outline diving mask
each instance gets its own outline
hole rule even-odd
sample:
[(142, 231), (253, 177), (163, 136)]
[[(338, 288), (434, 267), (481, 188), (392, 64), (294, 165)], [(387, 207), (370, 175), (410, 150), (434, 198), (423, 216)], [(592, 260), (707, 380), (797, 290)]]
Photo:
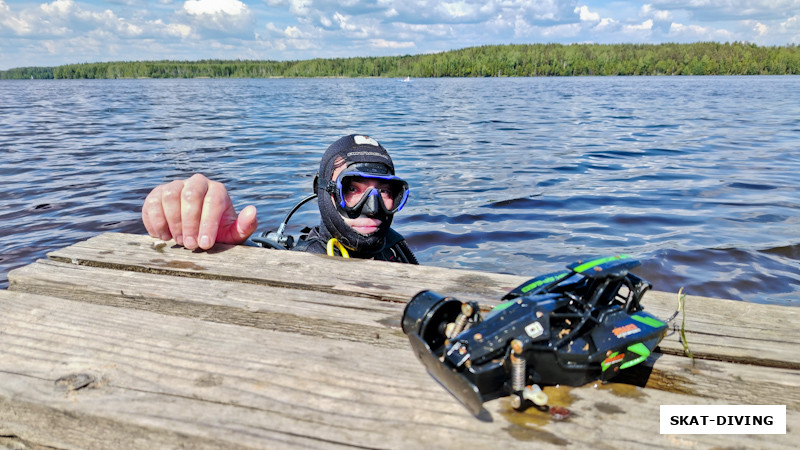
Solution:
[(386, 214), (391, 215), (401, 210), (406, 203), (409, 193), (408, 183), (403, 179), (391, 174), (383, 164), (371, 163), (353, 164), (339, 175), (335, 181), (331, 180), (327, 184), (325, 190), (334, 196), (337, 208), (352, 218), (365, 214), (370, 215), (376, 215), (381, 211)]

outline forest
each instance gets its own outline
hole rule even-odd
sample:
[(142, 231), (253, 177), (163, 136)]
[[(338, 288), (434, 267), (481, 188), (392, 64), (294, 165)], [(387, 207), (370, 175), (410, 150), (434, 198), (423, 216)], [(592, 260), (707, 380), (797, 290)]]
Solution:
[(765, 47), (747, 43), (719, 43), (707, 42), (687, 44), (518, 44), (480, 46), (432, 54), (374, 57), (360, 57), (287, 61), (225, 60), (101, 62), (63, 65), (55, 67), (25, 67), (0, 71), (0, 79), (104, 79), (127, 78), (183, 78), (358, 77), (520, 77), (543, 76), (619, 76), (652, 75), (775, 75), (800, 74), (800, 48), (795, 45)]

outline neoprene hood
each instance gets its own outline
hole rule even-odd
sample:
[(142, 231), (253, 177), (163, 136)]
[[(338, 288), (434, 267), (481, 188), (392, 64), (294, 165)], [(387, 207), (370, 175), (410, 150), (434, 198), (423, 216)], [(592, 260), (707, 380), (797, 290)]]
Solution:
[(344, 217), (332, 200), (331, 195), (325, 190), (325, 186), (337, 168), (335, 164), (338, 158), (342, 159), (345, 167), (367, 163), (374, 168), (379, 163), (385, 170), (379, 170), (388, 175), (394, 175), (394, 166), (390, 156), (384, 147), (375, 140), (367, 136), (354, 134), (343, 137), (330, 145), (322, 157), (314, 188), (318, 196), (318, 203), (322, 221), (321, 232), (337, 238), (339, 242), (350, 250), (362, 253), (368, 253), (380, 251), (383, 247), (393, 219), (393, 214), (387, 214), (382, 211), (373, 216), (382, 221), (377, 231), (367, 236), (362, 235), (354, 230), (344, 222)]

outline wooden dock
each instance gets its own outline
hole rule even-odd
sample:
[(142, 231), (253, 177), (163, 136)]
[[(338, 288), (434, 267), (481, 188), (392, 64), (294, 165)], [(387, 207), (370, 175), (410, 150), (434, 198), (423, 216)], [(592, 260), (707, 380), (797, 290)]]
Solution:
[[(194, 252), (141, 235), (105, 234), (48, 254), (48, 258), (9, 273), (10, 288), (0, 292), (0, 448), (448, 448), (471, 449), (496, 448), (795, 448), (800, 420), (800, 309), (686, 296), (686, 335), (696, 363), (684, 356), (678, 332), (672, 331), (637, 373), (641, 386), (619, 383), (546, 388), (552, 404), (568, 407), (573, 415), (560, 422), (537, 410), (513, 412), (506, 397), (484, 404), (490, 416), (477, 420), (434, 380), (415, 357), (399, 325), (405, 302), (423, 288), (490, 306), (527, 277), (339, 258), (220, 244), (208, 252)], [(671, 404), (786, 404), (787, 435), (660, 435), (659, 406)], [(642, 300), (646, 310), (667, 319), (677, 308), (676, 293), (649, 292)]]

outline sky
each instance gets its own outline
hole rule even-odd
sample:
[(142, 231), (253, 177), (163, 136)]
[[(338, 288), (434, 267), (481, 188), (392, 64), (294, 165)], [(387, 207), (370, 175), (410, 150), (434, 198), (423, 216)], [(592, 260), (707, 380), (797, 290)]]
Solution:
[(0, 0), (0, 70), (30, 66), (55, 66), (63, 64), (106, 61), (226, 59), (285, 60), (362, 56), (380, 56), (431, 53), (481, 45), (535, 43), (631, 43), (748, 42), (766, 46), (800, 44), (800, 0), (659, 0), (637, 1), (575, 0), (137, 0)]

